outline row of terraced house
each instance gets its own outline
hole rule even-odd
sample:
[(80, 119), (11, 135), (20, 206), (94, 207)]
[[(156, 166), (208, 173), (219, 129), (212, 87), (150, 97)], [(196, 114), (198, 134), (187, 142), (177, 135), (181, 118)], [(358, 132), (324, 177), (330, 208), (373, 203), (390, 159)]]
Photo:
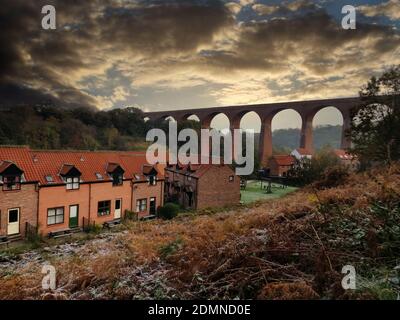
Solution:
[(85, 225), (102, 224), (121, 219), (126, 212), (131, 211), (136, 212), (139, 218), (154, 216), (158, 207), (163, 205), (164, 193), (164, 184), (163, 165), (148, 165), (144, 152), (74, 151), (56, 151), (32, 150), (28, 147), (20, 147), (5, 146), (0, 148), (0, 237), (24, 237), (29, 229), (44, 235), (76, 229), (82, 229)]

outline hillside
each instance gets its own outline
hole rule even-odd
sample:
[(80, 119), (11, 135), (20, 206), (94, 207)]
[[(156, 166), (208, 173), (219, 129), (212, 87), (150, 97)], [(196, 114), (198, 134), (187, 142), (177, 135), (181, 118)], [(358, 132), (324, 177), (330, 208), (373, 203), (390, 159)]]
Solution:
[[(341, 138), (341, 133), (342, 127), (338, 125), (337, 126), (327, 125), (315, 127), (313, 131), (313, 138), (314, 146), (315, 150), (318, 150), (325, 146), (329, 146), (332, 148), (340, 148)], [(300, 136), (300, 129), (277, 129), (279, 130), (274, 130), (272, 134), (273, 138), (273, 148), (277, 153), (281, 153), (291, 151), (299, 146)], [(255, 135), (255, 140), (256, 148), (258, 148), (259, 140), (259, 135), (257, 132)]]
[[(0, 299), (32, 298), (55, 299), (78, 299), (191, 298), (226, 299), (230, 298), (259, 299), (352, 299), (395, 299), (399, 291), (395, 268), (400, 252), (400, 164), (387, 168), (376, 169), (369, 172), (351, 176), (340, 186), (328, 189), (329, 181), (321, 182), (318, 186), (300, 190), (281, 199), (248, 206), (231, 208), (220, 212), (207, 211), (183, 215), (171, 221), (128, 222), (118, 230), (60, 244), (48, 243), (34, 250), (19, 254), (12, 250), (0, 255)], [(42, 277), (41, 268), (46, 262), (56, 267), (58, 289), (52, 293), (43, 293), (40, 285)], [(351, 264), (357, 270), (357, 290), (344, 291), (341, 286), (342, 266)]]
[[(147, 145), (145, 141), (146, 132), (154, 125), (168, 131), (167, 123), (144, 123), (141, 110), (134, 108), (117, 109), (106, 111), (96, 111), (84, 108), (76, 108), (71, 110), (55, 107), (51, 105), (42, 105), (38, 106), (20, 106), (10, 109), (0, 109), (0, 145), (27, 145), (35, 149), (85, 149), (94, 150), (98, 149), (119, 150), (130, 150), (145, 149)], [(319, 126), (314, 129), (314, 145), (317, 150), (326, 145), (336, 148), (340, 147), (341, 126)], [(300, 139), (300, 129), (280, 129), (273, 132), (273, 142), (275, 150), (286, 151), (298, 147)], [(199, 124), (193, 121), (180, 122), (180, 129), (188, 127), (200, 130)], [(259, 134), (256, 134), (255, 144), (258, 149)]]
[[(341, 134), (342, 126), (335, 126), (327, 125), (325, 126), (318, 126), (314, 128), (313, 136), (314, 146), (316, 150), (320, 149), (324, 146), (328, 145), (333, 148), (340, 148)], [(285, 147), (291, 150), (298, 147), (300, 139), (300, 129), (281, 129), (273, 131), (273, 143), (274, 147)]]

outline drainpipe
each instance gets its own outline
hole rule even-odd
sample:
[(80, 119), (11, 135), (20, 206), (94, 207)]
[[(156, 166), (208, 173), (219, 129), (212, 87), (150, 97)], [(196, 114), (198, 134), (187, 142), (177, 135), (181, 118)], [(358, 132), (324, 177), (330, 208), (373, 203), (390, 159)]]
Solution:
[(131, 207), (130, 211), (133, 212), (133, 196), (134, 186), (134, 182), (132, 179), (131, 184)]
[[(35, 184), (35, 190), (37, 193), (37, 211), (36, 216), (37, 214), (36, 227), (36, 233), (39, 233), (39, 194), (40, 190), (39, 183), (37, 184)], [(25, 232), (26, 234), (26, 229)]]
[[(164, 181), (160, 181), (161, 185), (160, 192), (160, 206), (163, 206), (164, 202), (164, 197), (163, 193), (165, 185), (164, 182), (165, 180)], [(165, 176), (163, 177), (165, 178)], [(157, 211), (157, 208), (156, 209)]]
[(198, 208), (198, 197), (199, 191), (198, 193), (199, 189), (198, 191), (198, 185), (199, 179), (196, 179), (196, 191), (195, 189), (196, 193), (196, 211)]
[(88, 222), (90, 225), (90, 221), (91, 205), (91, 183), (89, 183), (89, 202), (88, 211), (89, 209), (88, 216)]

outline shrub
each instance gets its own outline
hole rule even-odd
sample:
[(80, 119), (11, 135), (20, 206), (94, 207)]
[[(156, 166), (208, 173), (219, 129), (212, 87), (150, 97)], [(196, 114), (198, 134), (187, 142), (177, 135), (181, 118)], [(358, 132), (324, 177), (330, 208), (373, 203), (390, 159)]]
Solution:
[(130, 220), (137, 221), (138, 219), (138, 213), (134, 212), (135, 211), (125, 210), (125, 212), (124, 219), (126, 220)]
[(166, 203), (163, 207), (159, 207), (158, 211), (158, 215), (162, 218), (168, 220), (172, 219), (177, 216), (177, 215), (179, 211), (179, 207), (177, 204), (171, 203)]
[(90, 225), (85, 226), (84, 231), (87, 233), (92, 233), (96, 234), (101, 233), (99, 232), (103, 229), (102, 228), (100, 225), (93, 223), (88, 224)]
[(345, 183), (349, 175), (349, 173), (346, 167), (341, 165), (336, 165), (336, 166), (329, 168), (326, 169), (323, 175), (320, 180), (316, 181), (313, 185), (316, 189), (320, 189), (331, 188), (336, 187)]
[(288, 182), (295, 185), (300, 186), (307, 185), (320, 180), (324, 178), (326, 172), (333, 168), (340, 166), (340, 162), (337, 156), (332, 152), (334, 151), (328, 148), (324, 148), (317, 153), (311, 160), (307, 159), (303, 159), (302, 161), (298, 161), (294, 167), (288, 171)]

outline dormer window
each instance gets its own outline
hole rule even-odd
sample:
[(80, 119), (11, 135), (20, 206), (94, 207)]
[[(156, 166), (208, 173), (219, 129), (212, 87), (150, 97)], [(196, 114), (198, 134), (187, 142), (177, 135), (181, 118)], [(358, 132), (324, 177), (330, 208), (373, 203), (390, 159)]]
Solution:
[(149, 185), (156, 185), (157, 181), (157, 175), (158, 173), (154, 166), (148, 165), (144, 165), (142, 169), (143, 174), (146, 176), (148, 181), (149, 181)]
[(3, 191), (9, 191), (16, 190), (20, 190), (21, 186), (20, 181), (21, 183), (21, 177), (16, 175), (10, 175), (8, 176), (3, 176)]
[(117, 173), (116, 173), (112, 175), (113, 182), (113, 186), (121, 186), (123, 183), (123, 174)]
[(123, 185), (123, 176), (125, 171), (124, 170), (119, 164), (115, 163), (109, 163), (107, 166), (107, 172), (110, 176), (112, 179), (112, 185), (115, 186), (119, 186)]
[(80, 181), (81, 173), (74, 165), (68, 164), (64, 164), (61, 169), (60, 172), (60, 176), (62, 176), (66, 184), (66, 189), (69, 190), (75, 190), (79, 189), (80, 185)]
[(1, 162), (0, 163), (0, 176), (2, 180), (3, 184), (3, 191), (7, 191), (20, 190), (21, 188), (21, 183), (23, 172), (22, 170), (17, 167), (14, 163), (7, 161), (3, 161)]
[(149, 185), (156, 185), (157, 182), (156, 177), (155, 175), (150, 175), (149, 177), (148, 175)]
[(66, 182), (66, 189), (69, 190), (75, 190), (79, 189), (79, 185), (80, 179), (79, 177), (67, 177), (65, 178)]

